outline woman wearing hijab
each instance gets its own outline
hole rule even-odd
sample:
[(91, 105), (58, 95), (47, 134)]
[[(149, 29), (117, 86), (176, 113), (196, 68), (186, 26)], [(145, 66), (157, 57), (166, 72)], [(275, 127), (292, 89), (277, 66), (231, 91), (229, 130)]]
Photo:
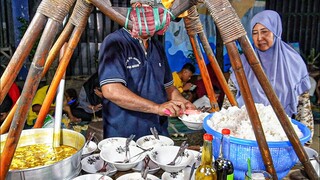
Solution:
[[(311, 131), (313, 136), (313, 131), (314, 125), (309, 96), (310, 82), (308, 72), (304, 62), (300, 55), (290, 46), (281, 39), (282, 29), (281, 18), (277, 12), (270, 10), (265, 10), (255, 15), (251, 21), (252, 37), (254, 44), (254, 49), (260, 61), (262, 67), (282, 105), (285, 111), (288, 115), (306, 125)], [(266, 106), (270, 104), (252, 69), (243, 55), (241, 55), (242, 64), (248, 81), (250, 85), (250, 89), (255, 103), (260, 103)], [(235, 92), (237, 101), (240, 107), (244, 105), (243, 96), (242, 96), (234, 73), (232, 73), (229, 80), (230, 89)]]

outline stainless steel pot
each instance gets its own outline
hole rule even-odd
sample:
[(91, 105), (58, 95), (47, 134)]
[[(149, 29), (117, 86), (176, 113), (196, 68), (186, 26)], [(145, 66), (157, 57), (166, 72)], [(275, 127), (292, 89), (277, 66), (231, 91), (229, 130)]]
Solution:
[[(59, 180), (66, 179), (70, 179), (76, 176), (80, 173), (81, 169), (81, 155), (83, 146), (85, 142), (85, 138), (82, 134), (75, 131), (70, 130), (66, 129), (61, 129), (61, 144), (71, 146), (78, 149), (77, 153), (65, 159), (50, 165), (32, 168), (27, 169), (23, 170), (13, 170), (8, 172), (6, 179), (9, 180), (25, 180), (48, 179), (52, 180), (55, 179)], [(41, 128), (38, 129), (23, 130), (19, 140), (18, 147), (23, 146), (37, 144), (52, 144), (53, 140), (53, 128)], [(1, 145), (0, 151), (3, 151), (4, 145), (8, 134), (0, 135)]]

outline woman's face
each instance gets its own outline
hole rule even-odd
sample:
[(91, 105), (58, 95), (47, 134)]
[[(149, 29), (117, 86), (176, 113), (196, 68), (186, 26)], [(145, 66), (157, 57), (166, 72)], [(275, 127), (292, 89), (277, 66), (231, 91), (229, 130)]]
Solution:
[(265, 51), (269, 49), (273, 45), (274, 37), (273, 33), (263, 25), (261, 24), (256, 24), (253, 28), (252, 32), (252, 36), (255, 47), (259, 49), (261, 51)]

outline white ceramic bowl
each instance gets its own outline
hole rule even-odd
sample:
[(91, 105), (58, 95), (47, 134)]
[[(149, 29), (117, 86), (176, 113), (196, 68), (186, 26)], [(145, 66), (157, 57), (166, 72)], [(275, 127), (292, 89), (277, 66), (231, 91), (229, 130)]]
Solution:
[(150, 159), (159, 165), (161, 169), (162, 169), (167, 172), (178, 172), (183, 169), (188, 165), (192, 164), (194, 161), (194, 157), (193, 153), (186, 149), (183, 155), (183, 156), (178, 157), (175, 165), (166, 165), (168, 164), (173, 160), (177, 153), (179, 149), (179, 146), (158, 146), (160, 147), (155, 147), (151, 152), (149, 156), (150, 156)]
[(92, 153), (97, 150), (97, 144), (95, 142), (91, 141), (88, 143), (88, 146), (84, 147), (83, 146), (82, 155), (88, 155)]
[[(164, 172), (161, 177), (162, 180), (185, 180), (189, 179), (191, 171), (191, 167), (186, 167), (186, 168), (178, 172), (172, 173)], [(192, 176), (191, 180), (192, 179), (194, 180), (195, 178), (195, 170), (197, 169), (195, 169), (192, 175)]]
[(148, 136), (144, 136), (138, 139), (136, 142), (137, 145), (145, 149), (148, 149), (153, 147), (162, 146), (172, 146), (174, 145), (174, 141), (171, 138), (164, 136), (159, 135), (159, 139), (161, 140), (156, 139), (153, 135), (146, 135)]
[(208, 115), (210, 114), (208, 113), (201, 113), (199, 114), (192, 114), (186, 115), (188, 114), (183, 114), (182, 116), (178, 117), (189, 129), (194, 130), (199, 130), (203, 129), (203, 119)]
[[(143, 180), (142, 176), (141, 178), (141, 173), (135, 172), (133, 173), (131, 173), (123, 175), (116, 179), (117, 180)], [(160, 180), (159, 178), (153, 175), (149, 174), (148, 173), (147, 178), (149, 180)]]
[(314, 159), (313, 160), (312, 158), (311, 163), (317, 173), (318, 177), (320, 177), (320, 166), (318, 162)]
[[(116, 167), (118, 171), (126, 171), (131, 169), (137, 165), (137, 164), (143, 160), (146, 154), (146, 152), (142, 154), (143, 150), (135, 146), (130, 146), (128, 156), (129, 154), (129, 158), (132, 157), (130, 161), (127, 163), (123, 163), (122, 160), (123, 162), (125, 159), (125, 155), (124, 146), (114, 146), (110, 145), (108, 146), (104, 146), (104, 147), (100, 153), (100, 157), (107, 162), (112, 164)], [(122, 161), (119, 162), (117, 161)]]
[(314, 156), (318, 157), (318, 155), (319, 155), (317, 151), (311, 148), (307, 147), (304, 146), (304, 148), (309, 158), (310, 159), (314, 159)]
[[(75, 178), (72, 180), (111, 180), (113, 179), (107, 176), (104, 176), (101, 174), (84, 174), (86, 175), (82, 175)], [(103, 176), (103, 178), (101, 177)]]
[[(82, 170), (83, 170), (88, 173), (98, 173), (98, 171), (102, 169), (104, 165), (105, 161), (102, 159), (101, 159), (99, 154), (92, 154), (82, 159), (81, 162)], [(111, 176), (115, 174), (117, 171), (117, 170), (113, 164), (108, 163), (106, 169), (106, 170), (108, 173), (107, 175)]]
[[(98, 143), (98, 148), (100, 151), (106, 146), (112, 145), (116, 145), (121, 144), (121, 146), (125, 146), (126, 140), (128, 138), (120, 137), (111, 137), (113, 138), (108, 138), (103, 140)], [(135, 141), (132, 140), (130, 143), (130, 145), (134, 146), (136, 145)]]

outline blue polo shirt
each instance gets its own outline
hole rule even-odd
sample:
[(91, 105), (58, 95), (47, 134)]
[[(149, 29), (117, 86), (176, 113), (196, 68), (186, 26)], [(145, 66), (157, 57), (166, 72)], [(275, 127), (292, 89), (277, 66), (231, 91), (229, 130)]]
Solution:
[[(158, 41), (151, 39), (149, 41), (148, 49), (144, 50), (138, 39), (132, 38), (130, 34), (124, 29), (120, 29), (109, 35), (105, 38), (101, 46), (99, 56), (99, 76), (100, 86), (110, 83), (121, 83), (134, 93), (140, 96), (156, 103), (161, 104), (167, 101), (167, 96), (165, 88), (173, 84), (172, 76), (163, 47)], [(150, 127), (155, 127), (161, 135), (168, 135), (167, 127), (168, 127), (167, 117), (161, 116), (155, 114), (138, 112), (121, 108), (107, 99), (103, 99), (103, 104), (104, 138), (121, 136), (119, 137), (128, 137), (132, 134), (136, 135), (136, 139), (142, 136), (151, 134)]]

